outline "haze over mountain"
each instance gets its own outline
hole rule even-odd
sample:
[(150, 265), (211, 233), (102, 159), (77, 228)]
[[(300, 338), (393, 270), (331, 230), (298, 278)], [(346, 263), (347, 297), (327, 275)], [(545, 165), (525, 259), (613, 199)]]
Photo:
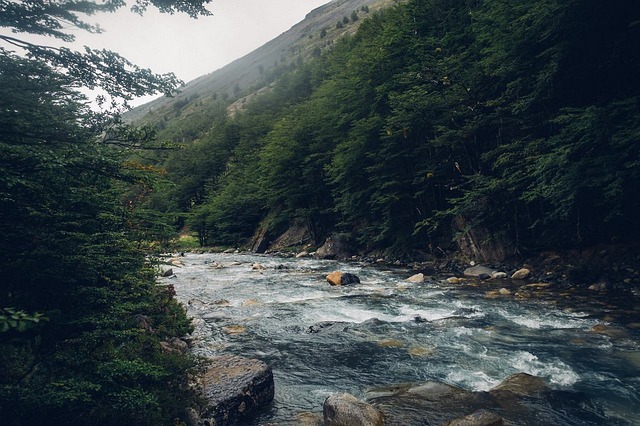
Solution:
[(363, 14), (363, 7), (372, 12), (395, 2), (391, 0), (334, 0), (311, 11), (303, 20), (284, 33), (252, 52), (219, 69), (188, 82), (174, 98), (161, 97), (134, 109), (125, 115), (126, 121), (137, 121), (151, 111), (158, 111), (179, 104), (183, 106), (192, 100), (225, 94), (232, 95), (247, 94), (247, 89), (255, 85), (255, 92), (263, 86), (259, 82), (265, 82), (268, 74), (278, 68), (283, 69), (295, 62), (308, 59), (331, 45), (338, 38), (346, 34), (354, 33), (362, 20), (353, 21), (341, 28), (336, 28), (338, 22), (342, 22), (345, 17), (350, 17), (354, 11)]

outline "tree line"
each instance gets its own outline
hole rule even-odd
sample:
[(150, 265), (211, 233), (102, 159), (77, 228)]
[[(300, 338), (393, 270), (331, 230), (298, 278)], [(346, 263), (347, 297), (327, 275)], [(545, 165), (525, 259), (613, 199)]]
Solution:
[[(283, 75), (269, 94), (261, 95), (233, 118), (226, 117), (223, 103), (209, 103), (193, 139), (161, 162), (173, 184), (153, 196), (150, 206), (171, 216), (177, 227), (188, 225), (205, 245), (234, 245), (248, 240), (259, 227), (279, 232), (296, 219), (304, 219), (318, 244), (331, 233), (347, 234), (361, 250), (383, 250), (396, 256), (447, 245), (453, 236), (453, 220), (462, 218), (466, 227), (484, 227), (493, 238), (508, 240), (518, 252), (637, 239), (639, 226), (633, 219), (640, 199), (640, 151), (639, 71), (640, 13), (633, 1), (618, 0), (607, 4), (593, 0), (508, 2), (489, 0), (413, 0), (370, 15), (354, 36), (342, 38), (331, 50)], [(169, 133), (190, 127), (189, 119), (169, 124)]]

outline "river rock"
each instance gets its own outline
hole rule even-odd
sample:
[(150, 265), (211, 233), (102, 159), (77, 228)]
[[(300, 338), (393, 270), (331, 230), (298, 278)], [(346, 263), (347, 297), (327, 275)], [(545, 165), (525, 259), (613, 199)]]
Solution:
[(173, 275), (174, 275), (173, 269), (170, 268), (162, 272), (162, 277), (169, 277)]
[(502, 418), (497, 414), (487, 410), (481, 409), (467, 416), (452, 420), (445, 425), (448, 426), (503, 426), (504, 422)]
[(530, 274), (531, 273), (529, 269), (523, 268), (518, 270), (510, 277), (513, 279), (526, 279)]
[(341, 279), (342, 277), (342, 273), (338, 271), (335, 271), (330, 273), (325, 277), (329, 284), (333, 286), (339, 286), (342, 284)]
[(505, 272), (498, 272), (496, 271), (491, 274), (491, 276), (492, 278), (497, 279), (503, 279), (508, 277), (508, 274)]
[(471, 412), (485, 407), (492, 402), (487, 393), (477, 392), (472, 392), (443, 383), (431, 381), (431, 382), (402, 384), (375, 388), (367, 391), (366, 400), (382, 413), (387, 424), (400, 425), (443, 425), (452, 419), (464, 416)]
[(464, 276), (471, 277), (484, 278), (491, 277), (493, 273), (498, 272), (490, 268), (484, 266), (478, 265), (465, 269), (463, 273)]
[(294, 257), (299, 258), (303, 258), (309, 256), (309, 253), (307, 251), (303, 251), (299, 253)]
[(265, 266), (259, 263), (255, 263), (252, 265), (252, 269), (255, 270), (265, 270), (266, 268)]
[(236, 249), (232, 248), (230, 248), (223, 251), (224, 254), (228, 254), (235, 253), (236, 251)]
[(329, 396), (325, 401), (323, 407), (324, 426), (383, 426), (383, 416), (376, 408), (371, 405), (359, 400), (351, 394), (345, 393)]
[(495, 395), (507, 392), (519, 395), (533, 395), (549, 389), (546, 383), (542, 378), (525, 373), (518, 373), (508, 377), (501, 383), (490, 390), (491, 395)]
[(259, 409), (271, 403), (274, 396), (274, 383), (271, 368), (265, 363), (259, 360), (244, 358), (233, 355), (223, 355), (217, 357), (209, 358), (210, 362), (197, 384), (198, 390), (206, 402), (206, 405), (190, 415), (192, 424), (199, 426), (212, 425), (221, 426), (234, 425), (252, 415)]
[(360, 283), (360, 279), (355, 274), (347, 273), (343, 273), (339, 271), (334, 271), (327, 275), (326, 279), (331, 285), (336, 286), (346, 285), (351, 284)]
[(408, 281), (414, 283), (420, 283), (424, 282), (425, 278), (423, 273), (419, 273), (410, 277), (405, 281)]

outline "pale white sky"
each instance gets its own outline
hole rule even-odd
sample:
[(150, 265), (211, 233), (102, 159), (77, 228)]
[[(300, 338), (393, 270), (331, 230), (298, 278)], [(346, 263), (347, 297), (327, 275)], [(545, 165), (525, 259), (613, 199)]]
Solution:
[[(213, 0), (207, 7), (214, 15), (193, 19), (183, 14), (168, 15), (159, 13), (151, 5), (144, 16), (137, 15), (125, 7), (112, 14), (102, 14), (86, 17), (86, 22), (100, 25), (105, 32), (101, 34), (93, 34), (74, 28), (68, 30), (77, 37), (71, 46), (55, 39), (19, 34), (20, 38), (49, 45), (63, 45), (80, 51), (85, 45), (95, 49), (108, 49), (120, 54), (141, 68), (149, 68), (155, 73), (175, 73), (178, 78), (186, 82), (216, 70), (256, 49), (289, 29), (303, 19), (308, 12), (332, 0)], [(135, 107), (160, 95), (142, 97), (131, 102)]]
[(82, 31), (76, 31), (77, 43), (95, 48), (105, 48), (115, 51), (139, 66), (150, 69), (156, 73), (174, 72), (178, 77), (186, 82), (213, 71), (254, 50), (284, 32), (303, 19), (307, 13), (330, 0), (214, 0), (206, 7), (215, 15), (195, 20), (180, 14), (172, 15), (160, 14), (151, 7), (143, 17), (130, 12), (124, 8), (114, 14), (102, 14), (89, 17), (86, 21), (99, 24), (107, 32), (97, 35), (92, 35)]

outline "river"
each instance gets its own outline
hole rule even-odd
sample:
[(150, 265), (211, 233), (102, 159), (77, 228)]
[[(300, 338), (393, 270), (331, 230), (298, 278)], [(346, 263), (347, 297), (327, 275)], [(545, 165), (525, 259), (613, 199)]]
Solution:
[[(368, 388), (389, 384), (435, 380), (473, 391), (487, 391), (512, 374), (522, 372), (542, 377), (559, 395), (553, 403), (545, 405), (535, 417), (518, 421), (523, 425), (640, 425), (640, 333), (631, 329), (596, 333), (598, 329), (609, 330), (609, 326), (586, 312), (558, 307), (552, 303), (508, 297), (487, 298), (481, 289), (449, 284), (441, 276), (414, 284), (405, 280), (414, 272), (308, 258), (293, 259), (244, 254), (187, 254), (181, 258), (185, 265), (174, 269), (175, 277), (161, 279), (175, 287), (178, 299), (185, 304), (196, 325), (194, 353), (205, 355), (231, 353), (263, 360), (273, 368), (276, 391), (273, 405), (258, 416), (252, 424), (298, 425), (306, 414), (321, 412), (324, 399), (334, 393), (347, 392), (363, 399)], [(345, 287), (331, 287), (323, 277), (334, 269), (360, 276), (361, 284)], [(263, 264), (264, 270), (252, 270), (253, 263)]]

